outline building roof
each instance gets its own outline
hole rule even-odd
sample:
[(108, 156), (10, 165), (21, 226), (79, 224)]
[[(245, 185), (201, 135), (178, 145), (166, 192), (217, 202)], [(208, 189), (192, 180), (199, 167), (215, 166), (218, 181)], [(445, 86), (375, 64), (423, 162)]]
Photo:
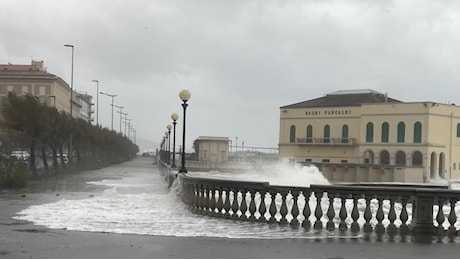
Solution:
[(210, 136), (200, 136), (195, 140), (198, 141), (223, 141), (227, 142), (229, 141), (228, 137), (224, 137)]
[(29, 65), (4, 64), (0, 64), (0, 80), (13, 80), (17, 81), (32, 80), (48, 80), (57, 81), (69, 88), (71, 87), (62, 79), (54, 74), (48, 73), (44, 65), (44, 61), (31, 61), (33, 62)]
[(402, 102), (392, 98), (387, 97), (387, 95), (370, 89), (358, 89), (356, 90), (346, 90), (338, 91), (327, 94), (322, 97), (301, 102), (289, 105), (283, 106), (280, 108), (301, 108), (324, 107), (332, 107), (355, 106), (360, 106), (367, 103), (381, 103)]

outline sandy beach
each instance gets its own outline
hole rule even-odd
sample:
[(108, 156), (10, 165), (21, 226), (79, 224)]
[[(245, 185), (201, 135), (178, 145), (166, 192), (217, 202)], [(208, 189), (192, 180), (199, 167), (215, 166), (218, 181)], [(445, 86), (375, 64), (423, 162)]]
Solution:
[[(352, 239), (239, 239), (196, 237), (155, 236), (73, 231), (62, 229), (51, 229), (25, 221), (13, 219), (21, 210), (31, 206), (54, 202), (61, 199), (80, 199), (96, 196), (105, 189), (86, 182), (110, 178), (121, 178), (120, 173), (96, 175), (87, 172), (85, 173), (64, 175), (56, 178), (32, 182), (27, 188), (16, 190), (1, 190), (0, 195), (0, 258), (63, 258), (67, 259), (82, 258), (458, 258), (458, 242), (438, 242), (434, 239), (422, 243), (408, 242), (382, 242), (360, 238)], [(153, 167), (147, 159), (139, 158), (129, 164), (136, 164), (140, 167)]]

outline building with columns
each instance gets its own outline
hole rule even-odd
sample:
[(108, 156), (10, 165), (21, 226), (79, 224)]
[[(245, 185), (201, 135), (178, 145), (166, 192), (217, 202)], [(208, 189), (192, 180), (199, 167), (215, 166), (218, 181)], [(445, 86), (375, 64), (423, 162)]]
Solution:
[[(59, 111), (63, 111), (70, 114), (71, 87), (63, 80), (59, 77), (46, 71), (43, 61), (32, 61), (30, 65), (0, 64), (0, 101), (7, 96), (8, 92), (13, 92), (20, 96), (28, 93), (38, 97), (40, 101), (45, 103), (50, 106), (54, 106)], [(91, 123), (91, 96), (85, 94), (81, 94), (74, 91), (72, 98), (72, 116), (76, 118), (82, 118)]]
[(416, 102), (403, 102), (376, 91), (367, 89), (363, 90), (349, 90), (333, 92), (321, 97), (280, 107), (279, 156), (290, 160), (319, 166), (326, 178), (334, 182), (407, 182), (422, 183), (435, 178), (451, 179), (460, 178), (460, 107), (453, 104), (442, 104), (430, 101)]

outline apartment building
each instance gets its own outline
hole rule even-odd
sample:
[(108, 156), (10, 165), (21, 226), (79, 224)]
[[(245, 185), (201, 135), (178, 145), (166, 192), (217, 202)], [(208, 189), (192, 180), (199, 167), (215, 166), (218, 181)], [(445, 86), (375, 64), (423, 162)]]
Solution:
[(90, 122), (91, 120), (91, 96), (74, 92), (71, 96), (71, 87), (63, 80), (59, 77), (46, 71), (43, 61), (32, 61), (30, 65), (0, 64), (0, 102), (9, 92), (13, 92), (19, 95), (23, 95), (27, 93), (37, 96), (41, 102), (43, 102), (50, 106), (56, 107), (57, 111), (63, 111), (70, 114), (71, 107), (70, 102), (72, 96), (72, 116), (76, 118), (82, 118)]

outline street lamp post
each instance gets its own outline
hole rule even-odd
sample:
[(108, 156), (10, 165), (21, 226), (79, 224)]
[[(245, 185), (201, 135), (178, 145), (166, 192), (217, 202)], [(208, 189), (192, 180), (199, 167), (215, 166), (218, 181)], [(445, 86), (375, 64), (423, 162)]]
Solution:
[(100, 92), (100, 94), (106, 95), (112, 98), (112, 105), (111, 103), (112, 109), (112, 113), (111, 126), (111, 130), (113, 130), (113, 113), (114, 101), (114, 97), (118, 96), (116, 95), (114, 95), (103, 92)]
[(131, 120), (133, 119), (129, 119), (128, 124), (128, 139), (131, 140)]
[(171, 161), (171, 159), (170, 159), (171, 157), (171, 146), (170, 148), (171, 139), (170, 141), (172, 125), (170, 124), (167, 125), (168, 133), (168, 161), (167, 159), (169, 165)]
[(171, 116), (172, 121), (173, 119), (173, 152), (172, 163), (171, 167), (174, 168), (176, 167), (175, 160), (175, 142), (176, 136), (175, 131), (176, 133), (176, 127), (177, 121), (179, 117), (180, 116), (176, 113), (173, 113)]
[(70, 134), (69, 149), (69, 153), (68, 158), (69, 156), (69, 162), (71, 162), (72, 156), (72, 141), (73, 137), (72, 132), (72, 126), (71, 126), (73, 118), (72, 113), (73, 115), (73, 91), (74, 65), (74, 45), (67, 44), (63, 45), (66, 47), (70, 47), (72, 50), (71, 69), (71, 87), (70, 106), (70, 130), (71, 128)]
[(124, 123), (124, 136), (127, 136), (126, 131), (127, 121), (127, 117), (128, 113), (121, 113), (124, 117), (122, 118)]
[(135, 128), (133, 126), (133, 140), (132, 141), (135, 145), (137, 141), (136, 140), (136, 133), (137, 133)]
[(162, 139), (161, 146), (160, 160), (163, 162), (165, 161), (165, 138), (164, 134)]
[(99, 81), (97, 80), (92, 80), (92, 82), (96, 82), (97, 84), (97, 97), (96, 112), (96, 124), (98, 127), (98, 115), (99, 99)]
[(118, 111), (116, 112), (120, 114), (120, 133), (122, 133), (122, 113), (123, 115), (122, 110), (124, 107), (113, 105), (121, 110)]
[(186, 109), (188, 105), (187, 102), (191, 97), (191, 94), (189, 90), (185, 89), (181, 91), (180, 90), (179, 97), (183, 102), (182, 104), (183, 110), (183, 129), (182, 148), (182, 153), (181, 157), (182, 165), (179, 171), (179, 173), (187, 173), (187, 170), (185, 166), (185, 141), (186, 133), (185, 135), (186, 127)]
[(130, 123), (131, 119), (128, 119), (126, 116), (125, 119), (125, 136), (128, 137), (129, 140), (129, 128), (127, 130), (127, 125), (129, 126), (129, 121)]
[(169, 164), (169, 158), (168, 160), (169, 155), (169, 151), (168, 144), (169, 140), (168, 131), (166, 131), (164, 135), (165, 137), (165, 151), (166, 149), (165, 156), (165, 160), (166, 164)]

